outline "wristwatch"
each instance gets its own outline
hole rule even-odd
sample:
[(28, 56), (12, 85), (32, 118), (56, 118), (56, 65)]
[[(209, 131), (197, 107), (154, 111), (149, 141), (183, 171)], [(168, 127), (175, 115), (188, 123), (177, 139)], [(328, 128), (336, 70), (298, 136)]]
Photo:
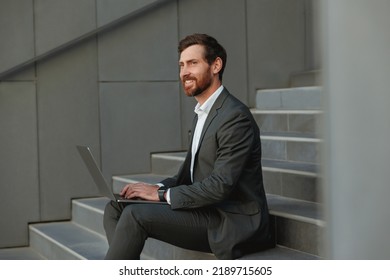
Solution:
[(158, 192), (158, 194), (159, 200), (163, 202), (167, 200), (165, 198), (164, 196), (167, 190), (166, 188), (162, 187), (161, 187), (157, 190)]

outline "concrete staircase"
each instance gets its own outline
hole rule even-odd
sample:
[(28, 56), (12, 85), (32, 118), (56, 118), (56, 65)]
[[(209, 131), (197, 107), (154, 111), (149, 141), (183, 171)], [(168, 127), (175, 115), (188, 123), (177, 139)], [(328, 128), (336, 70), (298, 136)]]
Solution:
[[(316, 126), (321, 115), (320, 106), (320, 87), (305, 87), (277, 90), (258, 90), (257, 95), (257, 108), (251, 111), (260, 127), (263, 150), (263, 173), (270, 211), (275, 223), (277, 239), (277, 248), (246, 256), (242, 259), (317, 259), (322, 256), (321, 243), (324, 223), (321, 217), (321, 200), (318, 185), (318, 151), (321, 140), (317, 138)], [(37, 258), (58, 259), (102, 259), (108, 247), (104, 234), (102, 223), (103, 209), (108, 200), (104, 198), (96, 198), (76, 199), (72, 201), (72, 221), (37, 224), (30, 224), (30, 249), (38, 254)], [(113, 177), (113, 188), (117, 193), (125, 183), (140, 181), (154, 183), (177, 172), (179, 166), (184, 160), (185, 152), (151, 154), (152, 173)], [(215, 255), (182, 249), (154, 239), (149, 239), (142, 254), (141, 259), (215, 259)], [(0, 249), (0, 259), (3, 254)]]

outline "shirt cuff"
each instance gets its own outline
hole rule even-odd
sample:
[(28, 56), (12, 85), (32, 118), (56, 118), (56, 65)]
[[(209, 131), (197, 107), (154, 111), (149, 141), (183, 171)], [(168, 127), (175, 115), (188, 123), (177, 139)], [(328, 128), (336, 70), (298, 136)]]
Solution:
[(168, 189), (166, 193), (166, 199), (168, 204), (171, 205), (170, 194), (170, 189)]

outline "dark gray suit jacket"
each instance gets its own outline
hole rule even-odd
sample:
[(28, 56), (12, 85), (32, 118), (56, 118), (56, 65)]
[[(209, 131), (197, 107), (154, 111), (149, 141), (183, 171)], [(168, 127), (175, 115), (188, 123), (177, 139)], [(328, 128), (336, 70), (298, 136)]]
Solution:
[[(171, 209), (187, 209), (203, 207), (215, 207), (221, 218), (209, 227), (208, 234), (210, 246), (214, 254), (221, 259), (235, 259), (247, 253), (274, 246), (269, 227), (269, 216), (262, 178), (260, 134), (259, 129), (248, 108), (225, 89), (224, 89), (214, 104), (207, 118), (202, 132), (194, 165), (194, 183), (191, 182), (190, 172), (191, 152), (190, 148), (185, 160), (177, 175), (160, 182), (171, 189)], [(193, 131), (196, 124), (196, 116), (193, 125)]]

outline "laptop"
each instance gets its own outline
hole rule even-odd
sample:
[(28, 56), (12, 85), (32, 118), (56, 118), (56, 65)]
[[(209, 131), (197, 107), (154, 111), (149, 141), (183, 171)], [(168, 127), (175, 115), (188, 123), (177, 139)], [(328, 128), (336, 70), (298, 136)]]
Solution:
[(140, 203), (163, 204), (167, 204), (167, 202), (157, 201), (151, 201), (140, 199), (128, 199), (119, 195), (120, 194), (113, 194), (112, 187), (108, 185), (92, 154), (91, 149), (87, 146), (79, 146), (78, 144), (77, 148), (79, 153), (85, 164), (97, 187), (101, 195), (106, 197), (117, 202), (124, 203)]

